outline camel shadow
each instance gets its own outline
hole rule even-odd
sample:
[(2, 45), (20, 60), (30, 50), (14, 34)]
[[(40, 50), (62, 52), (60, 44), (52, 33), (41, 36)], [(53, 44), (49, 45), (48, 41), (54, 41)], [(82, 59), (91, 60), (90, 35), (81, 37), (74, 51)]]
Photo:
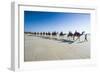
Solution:
[(51, 40), (51, 38), (49, 37), (42, 37), (40, 38), (47, 39)]
[(76, 41), (71, 40), (63, 39), (51, 38), (47, 37), (43, 37), (41, 38), (52, 40), (50, 39), (58, 41), (65, 43), (71, 44), (75, 42)]
[(78, 41), (80, 42), (76, 42), (79, 43), (83, 43), (87, 41)]
[(71, 44), (75, 42), (72, 40), (68, 40), (62, 39), (61, 42)]
[(56, 40), (59, 41), (57, 38), (52, 38), (52, 40)]

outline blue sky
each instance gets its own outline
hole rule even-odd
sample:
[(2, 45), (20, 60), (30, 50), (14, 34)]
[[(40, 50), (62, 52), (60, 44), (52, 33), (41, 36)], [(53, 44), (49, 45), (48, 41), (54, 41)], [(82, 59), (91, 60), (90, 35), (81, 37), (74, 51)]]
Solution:
[(86, 13), (72, 13), (56, 12), (50, 12), (34, 11), (24, 11), (24, 31), (27, 32), (50, 32), (55, 31), (60, 32), (62, 31), (66, 33), (69, 31), (75, 32), (74, 31), (76, 30), (80, 32), (85, 31), (88, 33), (90, 33), (90, 14)]

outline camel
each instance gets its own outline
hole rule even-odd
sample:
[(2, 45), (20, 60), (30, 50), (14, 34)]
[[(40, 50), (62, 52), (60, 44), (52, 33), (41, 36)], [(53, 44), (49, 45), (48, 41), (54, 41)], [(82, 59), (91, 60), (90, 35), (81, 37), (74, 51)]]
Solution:
[(51, 33), (52, 37), (52, 39), (56, 40), (57, 38), (58, 32), (55, 31)]
[(34, 35), (36, 35), (36, 32), (33, 32)]
[(51, 34), (49, 31), (48, 33), (49, 37)]
[(46, 32), (46, 35), (49, 36), (52, 34), (50, 32)]
[(73, 37), (73, 34), (70, 30), (67, 36), (68, 37)]
[(35, 33), (38, 35), (39, 35), (39, 32)]
[(42, 36), (42, 32), (40, 32), (41, 37)]
[(80, 41), (80, 37), (85, 33), (84, 31), (81, 33), (80, 33), (76, 31), (75, 32), (73, 35), (73, 39), (74, 41), (76, 36), (78, 38), (75, 40), (79, 39)]
[(64, 34), (66, 33), (60, 32), (59, 36), (63, 36), (67, 34)]
[(58, 32), (52, 32), (52, 36), (57, 36)]
[(41, 34), (45, 35), (47, 33), (44, 32)]
[(70, 31), (69, 32), (67, 36), (67, 38), (71, 38), (70, 37), (72, 38), (74, 34)]

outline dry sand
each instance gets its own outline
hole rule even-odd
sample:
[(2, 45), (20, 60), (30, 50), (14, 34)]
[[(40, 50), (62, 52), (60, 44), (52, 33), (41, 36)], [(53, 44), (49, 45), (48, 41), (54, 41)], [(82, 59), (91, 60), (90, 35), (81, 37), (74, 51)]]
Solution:
[(83, 41), (84, 36), (81, 37), (81, 41), (78, 40), (74, 42), (72, 41), (68, 41), (68, 40), (65, 35), (65, 37), (57, 37), (58, 40), (52, 39), (48, 39), (40, 37), (34, 36), (30, 36), (27, 34), (25, 34), (25, 44), (24, 48), (25, 46), (24, 51), (24, 60), (25, 62), (30, 61), (40, 61), (55, 60), (63, 60), (78, 59), (86, 59), (90, 58), (90, 35), (88, 35), (88, 41)]

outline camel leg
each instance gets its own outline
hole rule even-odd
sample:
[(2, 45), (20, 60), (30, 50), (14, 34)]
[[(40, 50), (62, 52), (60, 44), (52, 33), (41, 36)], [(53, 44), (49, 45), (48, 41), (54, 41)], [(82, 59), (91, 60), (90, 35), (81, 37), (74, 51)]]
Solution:
[(67, 40), (69, 40), (69, 37), (67, 35)]
[(80, 37), (76, 36), (78, 37), (75, 39), (80, 41)]
[(73, 41), (75, 38), (75, 36), (73, 36)]
[(75, 40), (79, 40), (80, 42), (80, 37), (76, 37), (78, 38)]
[(78, 37), (79, 39), (80, 42), (80, 37)]

